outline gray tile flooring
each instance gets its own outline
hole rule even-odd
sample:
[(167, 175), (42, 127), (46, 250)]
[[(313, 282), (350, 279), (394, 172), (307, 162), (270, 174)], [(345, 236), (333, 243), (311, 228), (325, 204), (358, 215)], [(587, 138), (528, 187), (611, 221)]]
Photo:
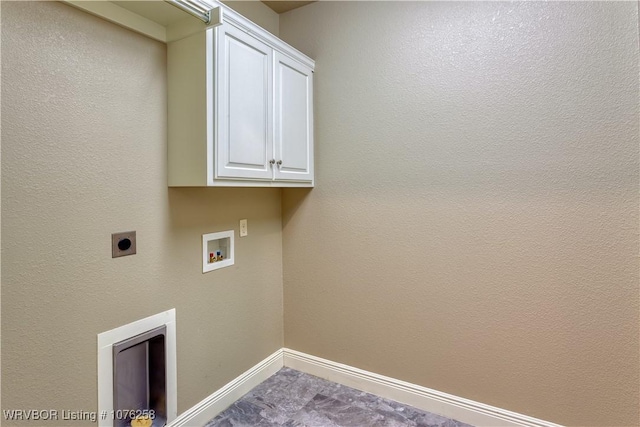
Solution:
[(469, 425), (408, 406), (288, 368), (283, 368), (240, 399), (219, 415), (207, 423), (205, 427), (243, 427), (247, 426), (274, 427), (278, 426), (287, 427), (471, 427)]

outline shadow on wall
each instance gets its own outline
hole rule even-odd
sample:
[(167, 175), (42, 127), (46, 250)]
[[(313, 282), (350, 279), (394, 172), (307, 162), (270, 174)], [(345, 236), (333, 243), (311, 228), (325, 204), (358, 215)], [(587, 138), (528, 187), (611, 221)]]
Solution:
[(238, 227), (237, 221), (242, 217), (260, 218), (266, 215), (264, 202), (271, 206), (276, 201), (280, 200), (280, 188), (211, 188), (189, 187), (168, 188), (169, 222), (172, 227), (183, 228), (226, 226), (234, 229)]
[(303, 203), (305, 199), (313, 189), (311, 188), (284, 188), (282, 191), (282, 224), (283, 230), (294, 215)]

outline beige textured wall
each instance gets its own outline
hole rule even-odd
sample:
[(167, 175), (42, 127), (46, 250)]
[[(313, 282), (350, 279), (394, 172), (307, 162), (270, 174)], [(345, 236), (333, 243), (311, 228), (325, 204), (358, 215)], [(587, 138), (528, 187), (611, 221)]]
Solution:
[[(98, 333), (174, 307), (177, 311), (178, 377), (178, 412), (184, 411), (282, 346), (282, 271), (280, 190), (274, 189), (167, 189), (166, 179), (166, 46), (57, 2), (2, 2), (2, 403), (4, 409), (40, 409), (95, 410), (97, 405), (96, 362)], [(201, 234), (237, 228), (240, 217), (249, 219), (249, 237), (236, 239), (236, 264), (204, 276), (201, 271)], [(111, 259), (110, 233), (136, 229), (139, 252), (133, 256)]]
[(280, 37), (315, 59), (316, 189), (283, 191), (285, 319), (285, 345), (290, 348), (543, 419), (573, 425), (639, 426), (638, 147), (638, 2), (568, 3), (508, 2), (448, 3), (320, 2), (280, 15)]

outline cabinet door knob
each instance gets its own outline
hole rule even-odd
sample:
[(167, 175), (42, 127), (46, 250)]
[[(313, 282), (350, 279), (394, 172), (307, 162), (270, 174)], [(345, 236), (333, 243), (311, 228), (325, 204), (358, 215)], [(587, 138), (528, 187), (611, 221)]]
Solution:
[(281, 161), (283, 160), (278, 160), (277, 163), (278, 166), (281, 166), (283, 162)]
[(275, 164), (275, 159), (272, 159), (268, 162), (272, 165)]

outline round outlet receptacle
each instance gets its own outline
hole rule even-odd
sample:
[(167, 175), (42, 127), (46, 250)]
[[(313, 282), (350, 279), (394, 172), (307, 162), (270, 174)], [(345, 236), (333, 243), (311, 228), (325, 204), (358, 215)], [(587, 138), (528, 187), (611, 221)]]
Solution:
[(128, 250), (131, 246), (131, 240), (128, 238), (123, 238), (125, 239), (121, 239), (118, 243), (118, 246), (119, 250), (124, 251)]

